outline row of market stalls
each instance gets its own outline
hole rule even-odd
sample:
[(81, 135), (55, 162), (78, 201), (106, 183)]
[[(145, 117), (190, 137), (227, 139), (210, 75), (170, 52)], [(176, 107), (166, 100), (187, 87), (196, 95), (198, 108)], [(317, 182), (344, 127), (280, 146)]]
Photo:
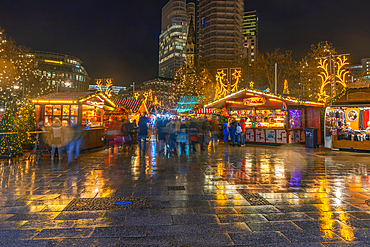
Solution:
[[(246, 141), (250, 143), (283, 144), (305, 143), (305, 127), (317, 128), (317, 144), (321, 144), (321, 131), (320, 110), (324, 108), (325, 104), (308, 101), (302, 101), (283, 95), (274, 95), (269, 93), (245, 89), (229, 95), (213, 102), (196, 111), (192, 109), (204, 99), (200, 97), (183, 97), (178, 104), (181, 113), (186, 114), (186, 112), (197, 115), (224, 115), (230, 120), (234, 118), (239, 121), (243, 117), (247, 123)], [(124, 99), (112, 100), (102, 92), (81, 92), (71, 93), (61, 92), (47, 95), (31, 100), (35, 105), (37, 122), (43, 121), (45, 126), (51, 126), (56, 119), (60, 120), (64, 126), (78, 124), (86, 131), (84, 149), (102, 146), (104, 130), (109, 121), (116, 121), (128, 117), (136, 122), (141, 114), (156, 114), (160, 112), (159, 107), (139, 99)], [(347, 102), (340, 99), (333, 106), (326, 109), (325, 134), (325, 145), (329, 147), (341, 148), (346, 146), (349, 138), (345, 139), (339, 131), (339, 127), (347, 123), (351, 124), (352, 130), (365, 129), (364, 123), (369, 121), (370, 104), (364, 103), (362, 107), (353, 107), (349, 104), (358, 104), (365, 101), (370, 95), (369, 88), (354, 92), (350, 91), (343, 97), (347, 97)], [(366, 141), (366, 132), (353, 132), (353, 136), (364, 135)], [(359, 141), (362, 137), (356, 137)]]

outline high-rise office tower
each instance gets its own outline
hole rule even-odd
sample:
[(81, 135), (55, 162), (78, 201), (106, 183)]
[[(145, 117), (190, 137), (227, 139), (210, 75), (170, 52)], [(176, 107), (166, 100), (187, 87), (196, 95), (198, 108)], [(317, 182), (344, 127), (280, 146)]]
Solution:
[(248, 59), (249, 64), (250, 63), (254, 62), (257, 55), (258, 49), (258, 20), (257, 11), (248, 11), (250, 12), (245, 12), (243, 18), (243, 30), (244, 42), (244, 46), (246, 50), (246, 55)]
[(239, 63), (243, 55), (243, 22), (244, 0), (198, 0), (198, 25), (197, 23), (198, 52), (199, 58), (206, 62), (218, 62)]
[(186, 47), (188, 23), (193, 15), (195, 17), (195, 3), (190, 3), (186, 4), (186, 0), (170, 0), (162, 9), (162, 24), (161, 33), (159, 37), (159, 77), (172, 78), (175, 70), (180, 67), (183, 66), (186, 59)]

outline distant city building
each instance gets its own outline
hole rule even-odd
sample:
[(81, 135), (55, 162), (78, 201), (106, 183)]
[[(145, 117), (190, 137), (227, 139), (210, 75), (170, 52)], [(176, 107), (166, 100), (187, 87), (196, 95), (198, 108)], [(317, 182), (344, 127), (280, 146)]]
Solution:
[(224, 62), (238, 64), (243, 56), (244, 45), (243, 28), (243, 24), (244, 0), (225, 0), (221, 1), (207, 0), (198, 0), (198, 17), (197, 30), (198, 54), (200, 59), (207, 62)]
[(87, 72), (83, 66), (81, 60), (75, 57), (67, 55), (50, 52), (37, 51), (33, 51), (29, 53), (34, 59), (37, 63), (37, 68), (39, 71), (39, 76), (47, 77), (47, 83), (50, 85), (56, 85), (58, 91), (87, 91), (89, 87), (90, 78)]
[(157, 96), (158, 101), (168, 100), (168, 98), (170, 94), (170, 90), (171, 86), (173, 86), (171, 78), (165, 78), (159, 77), (144, 82), (141, 84), (137, 85), (136, 84), (134, 89), (132, 85), (125, 90), (121, 90), (118, 96), (122, 99), (134, 99), (134, 93), (139, 93), (141, 99), (144, 92), (149, 92), (149, 90), (152, 90), (153, 97)]
[[(127, 89), (127, 87), (121, 86), (111, 86), (112, 89), (114, 93), (118, 95), (121, 90), (123, 91)], [(100, 88), (96, 85), (89, 85), (89, 90), (95, 91), (99, 89)], [(106, 86), (104, 85), (101, 86), (102, 91), (105, 91), (106, 90)]]
[(246, 53), (247, 58), (249, 62), (249, 63), (254, 62), (257, 55), (258, 49), (258, 20), (257, 11), (248, 11), (250, 12), (245, 12), (243, 18), (243, 27), (244, 45)]
[(186, 50), (187, 31), (188, 23), (195, 14), (195, 3), (190, 3), (186, 4), (186, 0), (170, 0), (162, 9), (162, 18), (161, 33), (159, 37), (159, 76), (161, 77), (172, 78), (175, 70), (178, 68), (183, 66), (186, 59), (185, 48)]
[(363, 76), (369, 78), (370, 76), (370, 58), (363, 58), (361, 61), (362, 66), (362, 70)]

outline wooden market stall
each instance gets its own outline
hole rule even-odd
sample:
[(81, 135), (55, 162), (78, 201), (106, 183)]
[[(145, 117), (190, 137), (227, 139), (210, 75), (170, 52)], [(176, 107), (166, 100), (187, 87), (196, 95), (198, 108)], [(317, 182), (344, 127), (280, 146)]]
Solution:
[(324, 104), (307, 101), (302, 102), (296, 99), (285, 96), (277, 95), (251, 90), (244, 89), (220, 99), (205, 106), (207, 108), (218, 108), (228, 112), (229, 118), (235, 118), (238, 120), (245, 117), (246, 123), (246, 142), (251, 143), (284, 144), (302, 143), (305, 142), (305, 127), (316, 128), (318, 129), (317, 145), (321, 143), (320, 127), (320, 109), (324, 107)]
[(35, 105), (36, 117), (37, 122), (43, 121), (46, 128), (47, 128), (53, 124), (55, 120), (59, 119), (63, 126), (70, 126), (77, 123), (81, 126), (84, 132), (84, 140), (81, 145), (82, 150), (103, 146), (104, 143), (103, 138), (105, 124), (104, 121), (104, 115), (106, 111), (114, 110), (115, 104), (102, 92), (97, 93), (87, 92), (59, 92), (42, 96), (32, 100)]
[[(128, 115), (131, 120), (136, 122), (137, 124), (141, 114), (149, 114), (149, 112), (150, 104), (141, 99), (135, 100), (137, 99), (117, 99), (113, 101), (116, 106), (116, 108), (122, 108), (121, 112), (126, 116)], [(124, 112), (128, 111), (128, 113)]]
[(325, 119), (325, 147), (329, 148), (351, 150), (359, 150), (370, 151), (370, 92), (369, 83), (365, 82), (360, 85), (355, 84), (356, 88), (350, 88), (344, 92), (339, 98), (326, 108)]

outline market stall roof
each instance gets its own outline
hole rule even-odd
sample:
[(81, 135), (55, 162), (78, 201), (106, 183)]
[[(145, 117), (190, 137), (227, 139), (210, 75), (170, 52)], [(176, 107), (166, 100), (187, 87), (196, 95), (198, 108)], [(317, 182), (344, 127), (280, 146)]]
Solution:
[[(139, 99), (138, 100), (134, 99), (118, 99), (113, 102), (117, 105), (124, 105), (128, 107), (128, 108), (132, 110), (132, 112), (137, 112), (140, 108), (144, 102), (143, 100)], [(146, 109), (149, 109), (150, 107), (150, 103), (147, 102), (145, 105)]]
[(331, 104), (334, 106), (347, 106), (370, 105), (370, 88), (368, 87), (366, 88), (350, 88), (343, 92), (341, 96)]
[(325, 107), (324, 103), (320, 103), (309, 101), (299, 101), (298, 99), (287, 96), (270, 94), (270, 93), (244, 89), (226, 96), (209, 104), (205, 105), (205, 108), (220, 108), (224, 107), (235, 109), (242, 109), (248, 107), (256, 107), (254, 106), (263, 107), (274, 107), (278, 108), (286, 106), (306, 106)]
[(204, 96), (181, 96), (181, 97), (178, 103), (177, 102), (177, 107), (176, 109), (172, 109), (170, 110), (175, 110), (179, 113), (183, 113), (188, 112), (193, 110), (195, 106), (201, 102), (204, 98)]
[(75, 104), (84, 102), (96, 97), (96, 98), (100, 98), (101, 100), (106, 102), (111, 106), (115, 106), (114, 102), (113, 102), (103, 93), (102, 92), (96, 93), (89, 91), (91, 92), (59, 92), (41, 96), (32, 100), (31, 102), (34, 103), (48, 104), (46, 103), (57, 104), (59, 103), (64, 104)]

